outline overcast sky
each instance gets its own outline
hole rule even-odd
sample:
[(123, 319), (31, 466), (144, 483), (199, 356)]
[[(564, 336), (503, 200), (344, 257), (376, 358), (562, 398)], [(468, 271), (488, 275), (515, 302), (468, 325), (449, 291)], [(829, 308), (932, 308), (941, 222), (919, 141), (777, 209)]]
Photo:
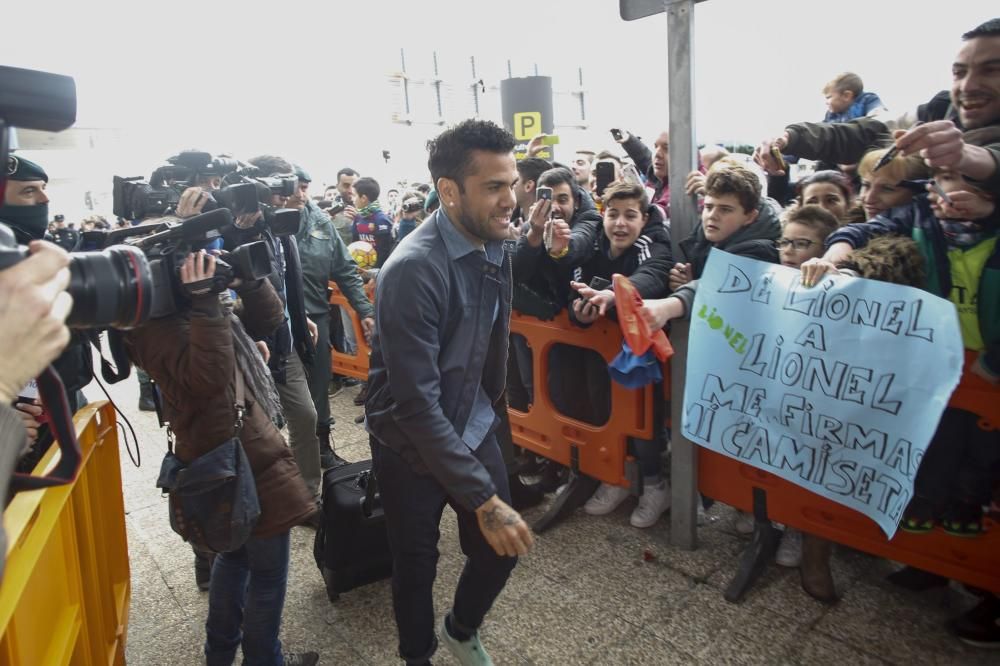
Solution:
[[(274, 151), (304, 164), (321, 183), (344, 164), (385, 177), (423, 177), (423, 141), (440, 129), (428, 123), (409, 127), (389, 122), (403, 101), (386, 76), (400, 67), (400, 48), (405, 49), (408, 73), (417, 80), (432, 76), (432, 51), (437, 52), (447, 120), (461, 120), (471, 107), (472, 55), (488, 91), (481, 97), (483, 115), (499, 117), (499, 81), (507, 76), (507, 59), (515, 77), (538, 73), (554, 77), (557, 124), (579, 124), (579, 103), (567, 92), (578, 87), (577, 72), (582, 67), (587, 130), (560, 128), (560, 156), (579, 146), (611, 147), (608, 127), (624, 127), (650, 139), (667, 124), (667, 63), (666, 18), (660, 15), (633, 22), (621, 21), (615, 0), (444, 0), (423, 2), (384, 0), (261, 3), (176, 0), (165, 2), (56, 1), (31, 10), (31, 21), (6, 20), (0, 47), (0, 63), (59, 72), (76, 76), (79, 99), (78, 126), (125, 128), (126, 143), (115, 147), (113, 162), (154, 165), (169, 153), (190, 146), (245, 156)], [(961, 33), (999, 13), (996, 2), (957, 0), (935, 6), (904, 0), (708, 0), (697, 5), (695, 21), (696, 134), (699, 140), (754, 142), (797, 120), (820, 120), (824, 111), (821, 86), (841, 70), (856, 71), (893, 111), (908, 109), (949, 84), (950, 65)], [(437, 105), (426, 84), (412, 84), (413, 117), (433, 119)], [(387, 166), (380, 157), (382, 149), (392, 150), (393, 162)]]

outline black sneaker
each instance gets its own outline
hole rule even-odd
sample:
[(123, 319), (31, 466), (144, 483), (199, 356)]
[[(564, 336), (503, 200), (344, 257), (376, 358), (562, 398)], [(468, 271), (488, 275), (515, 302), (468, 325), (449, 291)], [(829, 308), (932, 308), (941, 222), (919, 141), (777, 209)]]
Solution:
[(365, 404), (368, 394), (368, 386), (367, 382), (362, 385), (362, 387), (358, 395), (353, 399), (353, 403), (357, 406), (361, 406)]
[(352, 387), (360, 385), (362, 381), (356, 378), (352, 377), (345, 377), (340, 381), (344, 387)]
[(319, 656), (317, 652), (304, 652), (302, 653), (286, 653), (283, 657), (283, 666), (316, 666), (319, 660)]
[(949, 629), (963, 642), (975, 648), (996, 650), (1000, 649), (1000, 599), (991, 594), (971, 610), (949, 623)]

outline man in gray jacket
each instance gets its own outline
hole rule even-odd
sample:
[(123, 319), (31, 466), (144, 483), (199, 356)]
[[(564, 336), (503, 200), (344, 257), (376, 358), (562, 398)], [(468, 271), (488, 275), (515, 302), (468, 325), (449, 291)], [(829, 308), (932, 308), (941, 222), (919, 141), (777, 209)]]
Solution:
[(512, 283), (511, 264), (504, 248), (515, 203), (513, 187), (517, 179), (511, 134), (489, 121), (466, 120), (429, 142), (429, 168), (443, 205), (390, 256), (379, 274), (376, 295), (376, 329), (373, 341), (366, 415), (393, 557), (393, 602), (399, 637), (399, 655), (409, 664), (427, 664), (437, 647), (434, 626), (432, 590), (436, 572), (439, 525), (445, 503), (456, 511), (462, 548), (467, 560), (450, 610), (438, 630), (442, 641), (462, 664), (492, 664), (479, 641), (478, 629), (516, 563), (516, 556), (526, 554), (532, 543), (531, 532), (510, 503), (507, 474), (495, 433), (500, 421), (494, 409), (502, 398), (505, 379)]

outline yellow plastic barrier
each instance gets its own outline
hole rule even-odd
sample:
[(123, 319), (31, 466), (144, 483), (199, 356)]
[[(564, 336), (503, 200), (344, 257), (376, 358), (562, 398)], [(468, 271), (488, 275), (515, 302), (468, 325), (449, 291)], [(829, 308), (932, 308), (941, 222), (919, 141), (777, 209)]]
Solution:
[[(72, 484), (17, 494), (3, 514), (8, 541), (6, 568), (0, 591), (0, 666), (101, 665), (123, 665), (130, 597), (130, 576), (115, 413), (111, 404), (103, 401), (82, 408), (74, 418), (82, 453), (82, 465), (77, 480)], [(39, 463), (36, 473), (49, 467), (59, 452), (54, 445)]]

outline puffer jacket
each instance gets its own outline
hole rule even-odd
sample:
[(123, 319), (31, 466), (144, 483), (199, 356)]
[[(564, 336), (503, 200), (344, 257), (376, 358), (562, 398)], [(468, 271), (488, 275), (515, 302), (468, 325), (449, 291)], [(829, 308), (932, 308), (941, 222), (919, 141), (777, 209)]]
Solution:
[[(190, 309), (167, 317), (152, 320), (126, 335), (126, 347), (132, 360), (146, 371), (159, 386), (165, 414), (176, 437), (175, 455), (186, 464), (233, 437), (235, 420), (235, 352), (230, 320), (224, 313), (216, 293), (193, 297)], [(257, 403), (247, 387), (245, 416), (240, 438), (254, 475), (262, 513), (252, 535), (258, 537), (274, 536), (300, 524), (316, 510), (290, 450), (264, 410)], [(251, 338), (263, 338), (283, 323), (283, 310), (280, 299), (269, 282), (265, 280), (238, 291), (243, 303), (242, 320)]]

